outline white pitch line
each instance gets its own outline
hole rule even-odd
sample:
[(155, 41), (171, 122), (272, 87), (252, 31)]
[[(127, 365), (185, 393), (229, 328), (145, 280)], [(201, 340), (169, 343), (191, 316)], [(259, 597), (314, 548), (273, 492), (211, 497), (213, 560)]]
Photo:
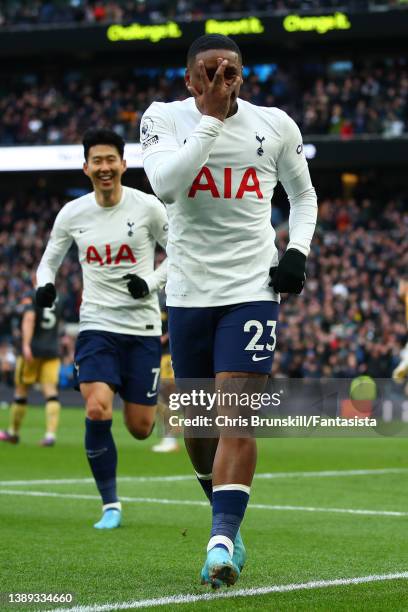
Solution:
[(47, 612), (109, 612), (118, 610), (135, 609), (146, 607), (156, 607), (166, 605), (184, 604), (221, 599), (227, 599), (241, 597), (250, 597), (275, 593), (280, 593), (331, 587), (355, 585), (391, 580), (408, 579), (408, 572), (400, 572), (400, 573), (373, 575), (358, 577), (327, 580), (317, 580), (304, 583), (296, 583), (235, 590), (230, 590), (217, 593), (207, 593), (198, 595), (190, 594), (179, 594), (160, 598), (101, 604), (97, 604), (88, 606), (77, 606), (70, 608), (58, 608)]
[[(386, 468), (382, 469), (333, 470), (319, 471), (282, 472), (260, 473), (255, 475), (255, 479), (267, 479), (308, 478), (362, 476), (373, 475), (402, 474), (408, 473), (408, 468)], [(70, 478), (68, 479), (48, 479), (16, 480), (6, 480), (0, 481), (0, 486), (9, 486), (43, 485), (85, 484), (94, 483), (94, 478)], [(117, 482), (164, 482), (187, 481), (194, 481), (197, 479), (192, 475), (173, 475), (171, 476), (138, 476), (118, 477)]]
[[(254, 509), (278, 511), (288, 511), (311, 512), (348, 514), (359, 515), (400, 517), (404, 517), (408, 516), (408, 512), (379, 510), (357, 509), (322, 507), (313, 507), (286, 505), (272, 505), (251, 503), (248, 507)], [(38, 491), (25, 491), (10, 489), (0, 489), (0, 494), (15, 496), (43, 497), (54, 498), (76, 499), (89, 500), (100, 500), (99, 495), (61, 493)], [(121, 496), (120, 500), (126, 502), (143, 503), (160, 504), (164, 505), (195, 506), (209, 507), (208, 502), (195, 500), (182, 500), (161, 498), (139, 497), (131, 497)]]
[[(68, 478), (66, 479), (43, 479), (21, 480), (13, 480), (15, 481), (6, 480), (0, 481), (0, 486), (39, 485), (46, 485), (50, 484), (54, 485), (77, 484), (94, 484), (94, 478)], [(117, 477), (117, 482), (165, 482), (167, 481), (171, 482), (176, 481), (196, 480), (194, 476), (190, 475), (174, 475), (172, 476), (156, 476), (158, 477), (141, 476)]]

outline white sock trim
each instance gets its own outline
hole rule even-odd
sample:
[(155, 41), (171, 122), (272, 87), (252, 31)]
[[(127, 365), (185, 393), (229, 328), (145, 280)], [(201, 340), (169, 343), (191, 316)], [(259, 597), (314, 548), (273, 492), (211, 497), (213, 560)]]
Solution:
[(219, 485), (213, 486), (213, 492), (221, 491), (224, 490), (224, 491), (237, 490), (247, 493), (249, 496), (250, 492), (250, 487), (242, 484), (226, 484), (224, 485)]
[(122, 510), (122, 507), (121, 502), (117, 501), (119, 502), (114, 502), (103, 505), (102, 509), (103, 511), (104, 512), (109, 509), (116, 509), (120, 511)]
[(196, 471), (195, 470), (196, 477), (202, 480), (212, 480), (212, 473), (206, 474), (201, 474)]
[(229, 555), (232, 558), (234, 550), (234, 546), (232, 540), (226, 536), (218, 535), (210, 538), (209, 542), (207, 546), (207, 552), (208, 552), (218, 544), (221, 544), (227, 547)]

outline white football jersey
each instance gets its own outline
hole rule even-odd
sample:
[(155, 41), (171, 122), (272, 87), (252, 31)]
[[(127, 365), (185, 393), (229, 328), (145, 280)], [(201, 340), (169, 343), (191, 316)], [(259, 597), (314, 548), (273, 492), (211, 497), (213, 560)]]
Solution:
[[(55, 274), (72, 242), (76, 242), (83, 275), (83, 293), (80, 314), (80, 330), (99, 330), (145, 336), (161, 335), (161, 318), (157, 292), (166, 282), (166, 261), (154, 271), (154, 257), (156, 241), (165, 248), (167, 240), (168, 221), (165, 208), (155, 197), (123, 185), (121, 200), (116, 206), (102, 207), (96, 201), (94, 192), (67, 203), (57, 215), (48, 243), (37, 272), (37, 282), (39, 286), (55, 282)], [(135, 299), (129, 294), (124, 276), (132, 273), (142, 277), (147, 283), (151, 293), (143, 299)]]
[[(202, 307), (266, 300), (279, 301), (279, 296), (269, 286), (269, 268), (278, 264), (278, 255), (275, 243), (275, 232), (271, 225), (271, 199), (278, 180), (286, 187), (292, 180), (306, 172), (310, 181), (299, 128), (286, 113), (276, 108), (259, 107), (239, 99), (237, 113), (223, 121), (200, 114), (192, 97), (182, 101), (167, 103), (154, 102), (145, 113), (141, 125), (141, 137), (145, 170), (156, 194), (166, 203), (169, 219), (167, 304), (171, 306)], [(160, 172), (163, 164), (191, 146), (189, 159), (182, 159), (164, 185), (160, 185)], [(311, 235), (290, 242), (289, 247), (297, 248), (307, 255), (314, 227), (316, 203), (314, 194)], [(173, 179), (175, 198), (169, 193)], [(198, 159), (199, 167), (193, 167)]]

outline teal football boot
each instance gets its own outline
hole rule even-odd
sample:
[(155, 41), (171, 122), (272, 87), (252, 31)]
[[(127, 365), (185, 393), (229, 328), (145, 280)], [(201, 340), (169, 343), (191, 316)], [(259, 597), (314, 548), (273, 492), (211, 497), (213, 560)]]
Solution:
[(240, 571), (236, 564), (232, 560), (227, 550), (223, 547), (216, 546), (208, 552), (206, 561), (201, 572), (201, 584), (211, 584), (213, 589), (218, 589), (224, 584), (228, 586), (235, 584), (239, 577)]
[(99, 529), (111, 529), (118, 528), (121, 524), (122, 514), (120, 510), (115, 508), (109, 508), (105, 510), (100, 521), (94, 524), (94, 528)]
[(236, 537), (234, 541), (234, 552), (232, 557), (232, 561), (238, 568), (240, 572), (242, 572), (246, 559), (246, 550), (241, 537), (240, 530), (238, 530)]

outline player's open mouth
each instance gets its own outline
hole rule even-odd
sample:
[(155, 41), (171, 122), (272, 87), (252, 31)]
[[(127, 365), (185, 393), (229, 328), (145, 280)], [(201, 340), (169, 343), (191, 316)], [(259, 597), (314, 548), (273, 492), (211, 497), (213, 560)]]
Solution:
[(100, 181), (104, 184), (106, 184), (111, 182), (113, 178), (113, 175), (108, 175), (110, 176), (100, 176), (98, 177)]

